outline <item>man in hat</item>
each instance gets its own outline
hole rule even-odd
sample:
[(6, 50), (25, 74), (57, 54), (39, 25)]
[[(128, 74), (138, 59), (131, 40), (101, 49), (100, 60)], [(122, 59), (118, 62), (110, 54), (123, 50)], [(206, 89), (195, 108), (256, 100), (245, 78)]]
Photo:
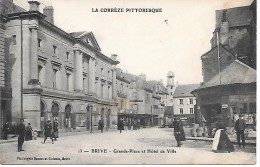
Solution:
[(181, 147), (182, 143), (181, 141), (185, 141), (186, 139), (184, 131), (182, 121), (181, 123), (180, 118), (174, 118), (173, 124), (174, 130), (174, 135), (177, 142), (177, 147)]
[(246, 124), (244, 120), (243, 119), (243, 115), (241, 114), (240, 113), (239, 118), (235, 123), (235, 129), (237, 134), (237, 138), (238, 146), (241, 147), (240, 138), (242, 139), (242, 144), (244, 148), (245, 146), (245, 137), (244, 132), (246, 128)]
[(47, 123), (44, 128), (44, 142), (41, 143), (44, 144), (48, 136), (49, 138), (50, 136), (51, 141), (52, 139), (52, 144), (54, 144), (53, 139), (53, 134), (52, 133), (53, 131), (52, 127), (50, 119), (49, 121), (48, 119)]
[(25, 127), (24, 123), (24, 119), (22, 118), (20, 119), (20, 123), (17, 127), (18, 139), (18, 152), (23, 151), (24, 151), (22, 148), (23, 142), (24, 144), (26, 130)]

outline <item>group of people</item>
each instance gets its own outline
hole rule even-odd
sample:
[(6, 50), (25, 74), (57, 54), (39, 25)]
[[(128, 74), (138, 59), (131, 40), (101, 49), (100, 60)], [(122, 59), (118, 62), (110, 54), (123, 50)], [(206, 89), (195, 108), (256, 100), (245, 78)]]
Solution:
[[(124, 131), (124, 127), (125, 125), (123, 119), (119, 119), (117, 126), (117, 128), (120, 132), (121, 134), (123, 129)], [(103, 133), (104, 124), (102, 120), (99, 120), (98, 125), (98, 130), (102, 131), (100, 132)]]
[[(216, 126), (215, 133), (212, 145), (212, 151), (218, 153), (224, 153), (228, 152), (229, 153), (234, 151), (235, 150), (233, 145), (228, 136), (226, 132), (226, 129), (223, 121), (221, 117), (218, 117), (217, 123)], [(244, 132), (246, 128), (246, 124), (244, 120), (243, 119), (243, 115), (239, 115), (239, 119), (235, 122), (235, 127), (234, 127), (237, 134), (237, 140), (239, 148), (241, 147), (241, 139), (242, 141), (242, 146), (245, 147), (245, 136)], [(173, 123), (174, 133), (175, 138), (177, 142), (177, 147), (181, 147), (182, 143), (182, 141), (185, 141), (186, 139), (185, 134), (182, 123), (178, 118), (175, 118)]]
[[(25, 119), (20, 119), (20, 122), (17, 127), (18, 141), (18, 152), (23, 151), (25, 151), (22, 147), (25, 140), (32, 140), (33, 131), (30, 123), (29, 122), (27, 127), (25, 127), (24, 120)], [(52, 139), (52, 144), (54, 144), (53, 139), (56, 140), (57, 140), (58, 136), (58, 123), (56, 119), (54, 122), (53, 128), (50, 120), (49, 119), (45, 125), (44, 130), (44, 142), (41, 142), (44, 144), (47, 138), (50, 137), (51, 141)]]
[(43, 140), (42, 144), (45, 144), (45, 142), (49, 136), (50, 140), (51, 139), (53, 145), (55, 140), (56, 141), (58, 137), (58, 122), (59, 121), (55, 120), (52, 127), (52, 124), (50, 120), (48, 120), (44, 127), (44, 133), (43, 131), (44, 137), (44, 142)]

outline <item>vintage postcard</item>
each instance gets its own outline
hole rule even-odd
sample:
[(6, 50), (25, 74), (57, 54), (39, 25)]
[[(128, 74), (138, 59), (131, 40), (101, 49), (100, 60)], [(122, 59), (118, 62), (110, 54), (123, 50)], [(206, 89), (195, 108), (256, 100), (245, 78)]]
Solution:
[(0, 165), (16, 164), (43, 165), (57, 164), (72, 165), (130, 165), (172, 165), (179, 164), (192, 165), (256, 165), (257, 118), (256, 95), (257, 0), (149, 0), (143, 1), (127, 0), (0, 0), (0, 150)]

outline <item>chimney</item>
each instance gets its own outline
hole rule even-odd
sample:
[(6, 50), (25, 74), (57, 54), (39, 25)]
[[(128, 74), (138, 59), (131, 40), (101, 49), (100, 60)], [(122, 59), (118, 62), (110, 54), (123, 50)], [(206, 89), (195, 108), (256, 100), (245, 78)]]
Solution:
[(115, 54), (113, 54), (109, 57), (113, 60), (116, 61), (117, 59), (117, 55)]
[(46, 16), (45, 20), (53, 24), (54, 24), (54, 10), (52, 6), (46, 6), (43, 10), (43, 14)]
[(29, 5), (30, 3), (30, 7), (29, 11), (39, 11), (39, 7), (40, 3), (37, 1), (28, 1)]

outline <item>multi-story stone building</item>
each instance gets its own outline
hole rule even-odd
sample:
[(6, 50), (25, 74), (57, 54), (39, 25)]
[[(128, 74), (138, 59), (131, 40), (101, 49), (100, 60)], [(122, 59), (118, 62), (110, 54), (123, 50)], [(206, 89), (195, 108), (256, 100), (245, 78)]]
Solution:
[(255, 37), (256, 31), (256, 0), (251, 4), (252, 5), (226, 9), (216, 10), (216, 18), (215, 31), (213, 32), (213, 36), (211, 40), (211, 45), (214, 49), (218, 44), (218, 42), (226, 48), (234, 55), (236, 55), (237, 59), (255, 69), (256, 67), (256, 35)]
[(191, 92), (199, 87), (199, 84), (187, 84), (185, 85), (179, 85), (177, 86), (173, 95), (174, 103), (173, 105), (174, 115), (175, 118), (179, 118), (186, 124), (190, 124), (194, 123), (195, 120), (194, 109), (195, 111), (194, 107), (196, 104), (196, 100), (195, 96), (191, 94)]
[(239, 114), (244, 114), (247, 124), (255, 124), (254, 118), (256, 114), (256, 52), (256, 0), (251, 5), (247, 6), (225, 9), (216, 11), (216, 25), (213, 38), (212, 38), (211, 42), (213, 49), (202, 56), (203, 82), (201, 86), (192, 92), (197, 98), (197, 106), (195, 111), (196, 123), (202, 123), (202, 119), (210, 129), (213, 128), (216, 121), (216, 117), (221, 116), (226, 127), (232, 127), (228, 129), (232, 129)]
[(11, 114), (10, 116), (11, 106), (12, 90), (10, 85), (7, 82), (8, 77), (6, 72), (8, 68), (7, 64), (6, 66), (6, 61), (8, 58), (6, 54), (5, 47), (5, 43), (8, 42), (5, 38), (5, 33), (6, 29), (5, 24), (8, 20), (8, 16), (7, 18), (8, 13), (12, 13), (19, 12), (23, 11), (23, 10), (14, 4), (13, 4), (11, 0), (0, 0), (0, 139), (2, 136), (2, 132), (3, 124), (6, 122), (10, 122), (11, 120)]
[(80, 32), (68, 33), (54, 25), (53, 7), (44, 7), (43, 14), (39, 12), (39, 7), (40, 3), (36, 1), (29, 1), (30, 6), (30, 10), (21, 12), (8, 14), (8, 20), (5, 24), (6, 30), (5, 29), (6, 51), (8, 68), (7, 73), (8, 77), (7, 84), (13, 88), (13, 96), (10, 113), (13, 121), (18, 121), (19, 118), (24, 117), (26, 122), (31, 122), (33, 129), (42, 130), (45, 121), (57, 119), (59, 123), (59, 128), (63, 129), (67, 129), (83, 127), (89, 129), (96, 126), (99, 120), (103, 120), (105, 127), (110, 128), (113, 121), (117, 122), (117, 103), (116, 70), (115, 66), (119, 63), (116, 59), (115, 55), (108, 57), (102, 53), (100, 48), (93, 33), (84, 31)]
[(130, 101), (129, 97), (130, 95), (129, 90), (131, 82), (132, 81), (128, 79), (126, 75), (122, 70), (118, 68), (116, 71), (116, 76), (117, 82), (116, 80), (117, 89), (117, 93), (118, 111), (118, 120), (122, 118), (127, 122), (132, 123), (132, 115), (133, 111), (131, 110), (130, 109)]
[(167, 90), (163, 84), (162, 81), (148, 81), (149, 85), (151, 85), (151, 86), (153, 90), (153, 96), (152, 94), (153, 100), (153, 105), (151, 111), (154, 116), (153, 115), (152, 125), (156, 125), (161, 126), (164, 124), (165, 124), (164, 115), (165, 109), (166, 103), (167, 105), (168, 94)]

